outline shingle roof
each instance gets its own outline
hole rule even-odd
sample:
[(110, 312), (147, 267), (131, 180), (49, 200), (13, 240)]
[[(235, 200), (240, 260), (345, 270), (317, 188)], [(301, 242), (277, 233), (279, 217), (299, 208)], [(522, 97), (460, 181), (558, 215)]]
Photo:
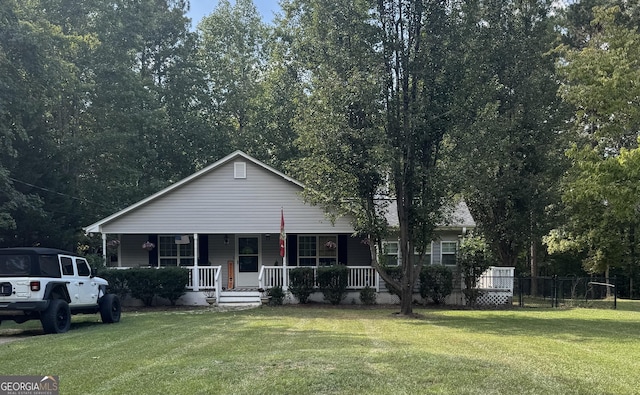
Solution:
[[(445, 223), (439, 225), (442, 227), (457, 228), (472, 228), (476, 226), (475, 222), (465, 202), (464, 201), (460, 201), (446, 213), (446, 218)], [(390, 227), (399, 227), (399, 221), (397, 213), (397, 200), (389, 200), (386, 213), (386, 218)]]

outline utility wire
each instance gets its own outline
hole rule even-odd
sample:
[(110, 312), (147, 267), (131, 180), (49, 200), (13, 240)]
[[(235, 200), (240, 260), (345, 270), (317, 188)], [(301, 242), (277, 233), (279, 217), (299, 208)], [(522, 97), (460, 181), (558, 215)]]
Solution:
[(34, 188), (55, 194), (73, 199), (85, 203), (97, 205), (102, 207), (109, 208), (108, 206), (98, 203), (87, 200), (87, 199), (74, 196), (56, 191), (47, 188), (36, 186), (36, 185), (19, 180), (12, 177), (8, 177), (11, 181), (15, 182)]

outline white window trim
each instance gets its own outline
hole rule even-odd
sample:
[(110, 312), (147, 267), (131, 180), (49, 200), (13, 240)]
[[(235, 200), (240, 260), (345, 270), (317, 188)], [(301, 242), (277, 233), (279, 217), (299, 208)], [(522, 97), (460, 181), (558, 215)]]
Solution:
[[(325, 258), (335, 258), (336, 265), (338, 262), (338, 243), (339, 239), (337, 234), (302, 234), (298, 235), (297, 244), (297, 256), (296, 265), (299, 267), (320, 267), (320, 259)], [(300, 237), (315, 237), (316, 241), (316, 250), (314, 256), (300, 256)], [(319, 254), (320, 250), (320, 237), (331, 237), (335, 238), (336, 247), (334, 257), (328, 256), (322, 256)], [(300, 266), (300, 258), (307, 259), (315, 259), (315, 266)]]
[[(157, 250), (158, 254), (158, 258), (157, 267), (162, 267), (161, 262), (162, 259), (176, 259), (176, 266), (180, 267), (185, 265), (180, 265), (180, 261), (183, 259), (192, 259), (195, 263), (195, 251), (192, 251), (192, 255), (181, 255), (181, 245), (188, 245), (186, 244), (177, 244), (175, 241), (175, 235), (158, 235), (158, 246)], [(177, 255), (175, 256), (160, 255), (162, 240), (168, 239), (167, 243), (170, 244), (175, 245), (177, 250)], [(193, 250), (194, 246), (193, 242), (194, 241), (190, 240), (191, 249)]]
[[(402, 262), (402, 257), (400, 251), (400, 240), (382, 240), (382, 247), (383, 255), (394, 255), (397, 257), (396, 261), (398, 262), (397, 266), (401, 266)], [(388, 254), (384, 253), (386, 245), (391, 243), (397, 244), (398, 248), (397, 253), (393, 254)], [(424, 263), (431, 265), (433, 263), (433, 242), (430, 242), (429, 246), (430, 248), (429, 254), (430, 256), (429, 261)], [(414, 247), (414, 256), (419, 256), (419, 254), (416, 247)]]
[[(398, 240), (383, 240), (382, 243), (382, 255), (386, 257), (387, 256), (396, 256), (396, 259), (397, 265), (391, 265), (394, 266), (401, 266), (402, 260), (402, 258), (400, 252), (400, 241)], [(386, 253), (385, 248), (385, 247), (390, 244), (396, 244), (397, 246), (397, 252), (392, 254)]]
[(237, 179), (246, 179), (247, 176), (246, 171), (246, 162), (234, 162), (234, 178)]
[[(433, 242), (432, 240), (429, 244), (429, 250), (428, 254), (430, 257), (429, 256), (429, 261), (424, 263), (427, 264), (432, 265), (433, 263)], [(414, 246), (414, 254), (415, 256), (419, 256), (420, 255), (416, 248)]]
[[(448, 240), (444, 240), (440, 242), (440, 264), (442, 265), (449, 266), (456, 266), (448, 264), (446, 265), (443, 262), (443, 256), (446, 255), (456, 255), (459, 247), (458, 242), (459, 241)], [(445, 243), (449, 244), (450, 243), (454, 243), (456, 247), (454, 253), (443, 253), (443, 244), (445, 244)]]

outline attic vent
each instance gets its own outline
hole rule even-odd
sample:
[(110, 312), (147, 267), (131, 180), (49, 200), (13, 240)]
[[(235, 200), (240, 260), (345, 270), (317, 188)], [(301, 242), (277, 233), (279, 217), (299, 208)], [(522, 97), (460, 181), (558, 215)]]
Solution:
[(244, 162), (235, 162), (234, 165), (234, 178), (239, 179), (245, 179), (246, 177), (246, 163)]

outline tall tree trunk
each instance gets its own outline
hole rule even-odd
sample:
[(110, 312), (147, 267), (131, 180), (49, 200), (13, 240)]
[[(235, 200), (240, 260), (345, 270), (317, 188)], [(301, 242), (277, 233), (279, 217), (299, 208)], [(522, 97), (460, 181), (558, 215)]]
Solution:
[[(605, 270), (605, 281), (608, 285), (610, 283), (609, 278), (610, 280), (610, 266), (611, 265), (607, 264)], [(610, 298), (611, 296), (611, 287), (607, 286), (606, 289), (606, 298)]]
[(536, 279), (538, 276), (537, 250), (537, 245), (536, 240), (532, 238), (530, 245), (530, 266), (531, 286), (530, 291), (531, 289), (531, 295), (533, 296), (537, 295), (537, 283)]
[(629, 243), (629, 298), (633, 300), (633, 286), (634, 264), (636, 263), (635, 234), (635, 226), (631, 224), (629, 231), (629, 237), (628, 235)]

